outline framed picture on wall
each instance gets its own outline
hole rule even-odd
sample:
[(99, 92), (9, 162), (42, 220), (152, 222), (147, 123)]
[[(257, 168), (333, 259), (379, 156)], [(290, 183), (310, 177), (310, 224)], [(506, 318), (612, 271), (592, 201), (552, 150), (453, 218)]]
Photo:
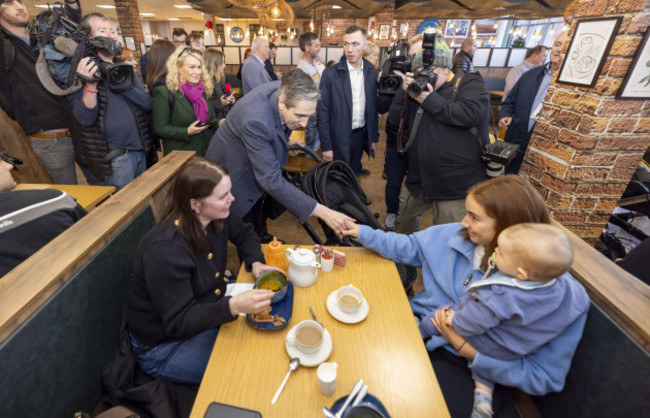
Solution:
[(578, 22), (567, 52), (563, 60), (557, 82), (582, 86), (594, 86), (605, 62), (605, 57), (610, 49), (622, 20), (622, 16), (613, 18), (582, 20)]
[(379, 38), (379, 40), (387, 40), (389, 39), (390, 25), (380, 25)]
[(617, 99), (642, 100), (646, 100), (650, 99), (650, 42), (647, 41), (650, 37), (650, 29), (648, 29), (645, 34), (642, 42), (637, 51), (630, 67), (616, 96)]

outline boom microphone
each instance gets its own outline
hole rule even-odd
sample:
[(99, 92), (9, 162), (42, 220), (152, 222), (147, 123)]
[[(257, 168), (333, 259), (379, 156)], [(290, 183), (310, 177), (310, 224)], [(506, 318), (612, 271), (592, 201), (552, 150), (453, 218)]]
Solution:
[(73, 57), (77, 48), (79, 44), (71, 38), (63, 36), (59, 36), (53, 40), (54, 45), (57, 50), (62, 53), (68, 57)]

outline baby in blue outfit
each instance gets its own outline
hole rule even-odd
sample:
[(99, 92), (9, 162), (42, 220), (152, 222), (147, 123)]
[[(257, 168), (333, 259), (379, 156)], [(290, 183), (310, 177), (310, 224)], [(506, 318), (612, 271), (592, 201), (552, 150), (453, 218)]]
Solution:
[[(466, 295), (456, 304), (439, 309), (444, 315), (444, 323), (440, 326), (450, 326), (467, 340), (459, 348), (459, 353), (468, 342), (479, 352), (498, 359), (511, 360), (524, 357), (558, 336), (589, 308), (589, 301), (582, 287), (568, 272), (573, 260), (573, 250), (568, 238), (560, 229), (546, 224), (528, 223), (513, 225), (500, 233), (495, 254), (483, 279), (468, 286)], [(493, 382), (474, 373), (475, 391), (472, 417), (492, 417)], [(423, 338), (440, 334), (433, 323), (436, 310), (421, 320), (419, 325)], [(494, 263), (499, 270), (491, 274)]]

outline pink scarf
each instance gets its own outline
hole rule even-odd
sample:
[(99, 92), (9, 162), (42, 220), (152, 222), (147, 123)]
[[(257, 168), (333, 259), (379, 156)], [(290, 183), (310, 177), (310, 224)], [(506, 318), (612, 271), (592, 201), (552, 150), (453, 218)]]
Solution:
[(198, 120), (203, 123), (209, 122), (209, 112), (207, 103), (203, 95), (205, 88), (203, 80), (200, 80), (198, 84), (194, 85), (188, 82), (180, 86), (180, 90), (184, 93), (192, 105)]

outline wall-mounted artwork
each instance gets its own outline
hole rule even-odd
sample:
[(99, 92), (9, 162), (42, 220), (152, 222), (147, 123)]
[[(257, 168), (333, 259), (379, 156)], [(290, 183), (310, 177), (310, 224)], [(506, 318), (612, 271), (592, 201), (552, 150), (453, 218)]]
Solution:
[(615, 98), (619, 99), (646, 100), (650, 99), (650, 42), (647, 41), (650, 37), (650, 28), (646, 32), (642, 42), (638, 49), (631, 65), (620, 89)]
[(451, 38), (455, 37), (458, 38), (464, 38), (468, 37), (471, 20), (447, 20), (445, 31), (445, 38)]
[(563, 60), (557, 82), (585, 86), (594, 86), (596, 82), (619, 27), (623, 17), (616, 18), (582, 20), (578, 22), (567, 52)]
[(380, 25), (379, 38), (379, 40), (387, 40), (389, 39), (390, 25)]

